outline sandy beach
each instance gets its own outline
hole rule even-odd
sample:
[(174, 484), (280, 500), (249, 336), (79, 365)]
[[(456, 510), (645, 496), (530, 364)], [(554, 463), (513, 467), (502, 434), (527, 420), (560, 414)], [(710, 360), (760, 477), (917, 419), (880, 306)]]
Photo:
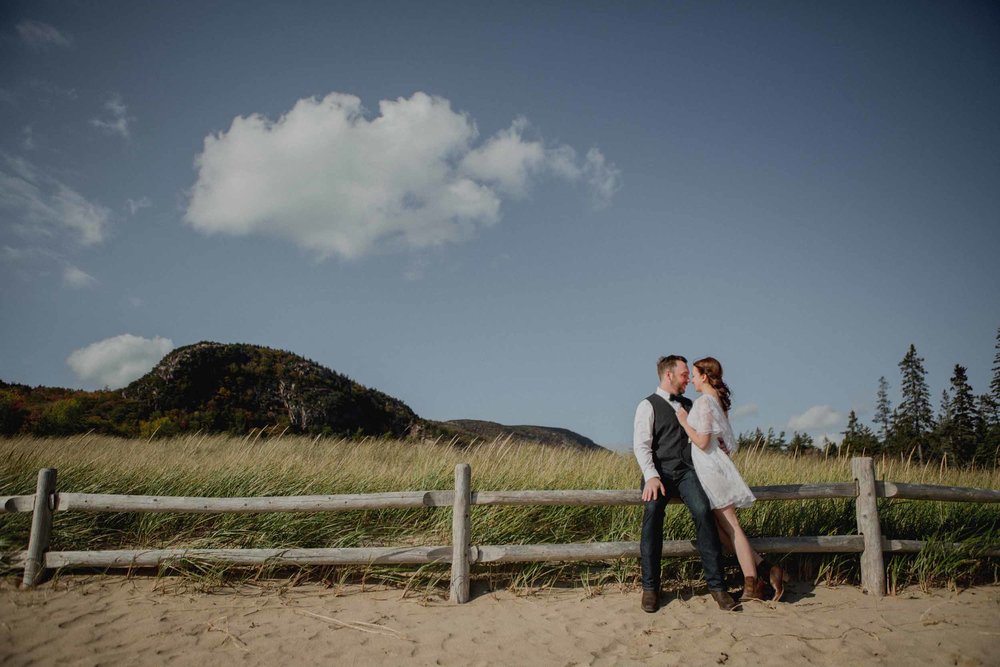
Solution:
[(616, 590), (550, 589), (519, 596), (508, 591), (479, 593), (468, 605), (452, 605), (437, 595), (383, 588), (264, 585), (200, 592), (185, 580), (94, 576), (64, 576), (30, 591), (17, 590), (15, 578), (0, 583), (0, 665), (121, 665), (142, 664), (199, 665), (349, 664), (482, 665), (746, 665), (769, 664), (816, 665), (995, 665), (1000, 647), (1000, 586), (978, 587), (959, 592), (911, 590), (876, 601), (853, 587), (792, 586), (782, 603), (752, 603), (739, 613), (721, 612), (707, 596), (684, 590), (669, 596), (658, 614), (642, 613), (637, 593)]

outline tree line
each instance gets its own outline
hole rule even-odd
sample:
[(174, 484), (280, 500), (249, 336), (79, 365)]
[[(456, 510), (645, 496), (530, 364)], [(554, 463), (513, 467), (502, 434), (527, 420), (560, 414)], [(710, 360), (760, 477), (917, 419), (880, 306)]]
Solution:
[(847, 426), (839, 446), (825, 438), (817, 445), (809, 434), (794, 432), (789, 440), (783, 431), (776, 435), (771, 428), (765, 433), (759, 429), (738, 435), (739, 446), (758, 446), (794, 454), (815, 454), (828, 455), (849, 452), (853, 455), (884, 455), (911, 458), (921, 462), (939, 460), (963, 466), (994, 467), (1000, 463), (1000, 328), (997, 329), (991, 382), (988, 391), (976, 394), (968, 380), (967, 367), (955, 364), (948, 388), (943, 390), (937, 412), (933, 409), (923, 360), (912, 343), (898, 365), (900, 372), (900, 401), (894, 406), (889, 396), (890, 383), (884, 376), (879, 379), (871, 427), (862, 422), (854, 410), (850, 410)]

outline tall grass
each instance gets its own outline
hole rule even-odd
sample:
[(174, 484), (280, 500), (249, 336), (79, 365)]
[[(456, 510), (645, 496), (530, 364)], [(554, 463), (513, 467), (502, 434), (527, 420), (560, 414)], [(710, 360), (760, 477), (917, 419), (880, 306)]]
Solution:
[[(472, 464), (473, 490), (638, 488), (640, 475), (632, 454), (569, 450), (503, 440), (463, 449), (444, 444), (378, 439), (356, 441), (331, 438), (189, 435), (166, 439), (128, 440), (92, 435), (50, 439), (27, 437), (0, 439), (0, 495), (32, 494), (38, 468), (57, 467), (60, 491), (217, 497), (365, 493), (399, 490), (441, 490), (453, 488), (453, 468), (459, 462)], [(54, 519), (52, 550), (175, 547), (331, 547), (450, 543), (451, 518), (448, 509), (425, 508), (319, 513), (221, 514), (57, 513)], [(641, 507), (478, 507), (473, 508), (473, 544), (639, 540)], [(1000, 506), (985, 504), (885, 500), (879, 503), (884, 535), (892, 538), (929, 540), (939, 543), (969, 540), (1000, 542)], [(857, 531), (852, 500), (847, 500), (761, 502), (739, 515), (750, 536), (848, 535)], [(735, 461), (750, 485), (835, 482), (851, 480), (849, 458), (788, 457), (759, 449), (738, 452)], [(934, 549), (930, 555), (891, 558), (888, 567), (893, 584), (996, 577), (996, 561)], [(999, 470), (964, 470), (891, 459), (877, 461), (876, 477), (892, 481), (988, 488), (1000, 488)], [(850, 579), (857, 577), (857, 556), (814, 556), (788, 558), (785, 562), (805, 578)], [(529, 564), (484, 570), (491, 576), (526, 585), (558, 575), (576, 577), (587, 568)], [(0, 518), (0, 551), (24, 550), (30, 521), (28, 514)], [(692, 539), (694, 526), (682, 505), (669, 506), (664, 528), (666, 539)], [(598, 579), (626, 583), (636, 579), (637, 565), (629, 561), (601, 567)], [(667, 561), (667, 576), (688, 576), (698, 572), (688, 560)]]

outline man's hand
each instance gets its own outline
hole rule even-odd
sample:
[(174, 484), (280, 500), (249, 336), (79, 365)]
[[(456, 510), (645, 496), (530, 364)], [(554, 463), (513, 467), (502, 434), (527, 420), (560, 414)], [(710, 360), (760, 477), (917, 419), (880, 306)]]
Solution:
[(665, 495), (665, 488), (660, 478), (658, 477), (651, 477), (645, 484), (642, 493), (642, 500), (645, 501), (655, 500), (661, 495)]
[(725, 441), (720, 438), (719, 441), (719, 448), (728, 456), (730, 455), (730, 451), (728, 447), (726, 445)]

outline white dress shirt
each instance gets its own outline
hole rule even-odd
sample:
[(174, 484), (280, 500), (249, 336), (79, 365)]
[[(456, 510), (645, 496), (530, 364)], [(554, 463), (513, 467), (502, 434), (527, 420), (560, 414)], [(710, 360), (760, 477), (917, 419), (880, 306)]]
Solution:
[[(634, 422), (633, 451), (644, 476), (644, 480), (648, 482), (651, 478), (659, 477), (653, 461), (652, 445), (654, 421), (654, 409), (648, 399), (643, 399), (637, 406)], [(669, 400), (670, 393), (657, 386), (655, 393), (664, 399), (676, 410), (683, 407), (679, 402)]]

